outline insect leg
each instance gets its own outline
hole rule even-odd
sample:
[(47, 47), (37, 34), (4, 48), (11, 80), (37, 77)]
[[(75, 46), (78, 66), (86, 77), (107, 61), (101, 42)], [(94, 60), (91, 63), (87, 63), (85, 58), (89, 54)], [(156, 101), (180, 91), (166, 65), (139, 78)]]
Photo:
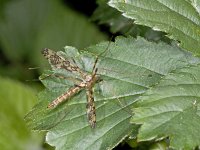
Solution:
[(94, 99), (93, 92), (91, 88), (87, 88), (86, 91), (87, 99), (87, 103), (86, 107), (87, 111), (86, 109), (88, 120), (89, 123), (92, 128), (95, 128), (96, 124), (96, 113)]
[(77, 86), (75, 86), (71, 88), (67, 91), (58, 97), (50, 103), (47, 107), (50, 108), (54, 108), (55, 107), (62, 102), (69, 99), (71, 97), (75, 94), (77, 93), (85, 87), (85, 83), (83, 82), (82, 82)]

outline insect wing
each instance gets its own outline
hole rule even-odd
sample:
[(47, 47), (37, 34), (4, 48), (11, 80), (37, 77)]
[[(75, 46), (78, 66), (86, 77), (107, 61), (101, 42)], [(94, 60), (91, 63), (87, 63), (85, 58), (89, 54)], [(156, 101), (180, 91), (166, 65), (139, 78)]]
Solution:
[(53, 69), (56, 68), (61, 68), (63, 63), (65, 60), (65, 59), (58, 55), (57, 52), (54, 51), (50, 49), (46, 48), (42, 50), (42, 53), (45, 58), (49, 61), (49, 63)]
[(42, 52), (43, 56), (48, 60), (54, 70), (55, 68), (58, 69), (64, 69), (70, 72), (75, 72), (80, 69), (75, 63), (73, 60), (74, 59), (69, 59), (65, 58), (60, 55), (59, 54), (59, 53), (47, 48), (45, 48)]

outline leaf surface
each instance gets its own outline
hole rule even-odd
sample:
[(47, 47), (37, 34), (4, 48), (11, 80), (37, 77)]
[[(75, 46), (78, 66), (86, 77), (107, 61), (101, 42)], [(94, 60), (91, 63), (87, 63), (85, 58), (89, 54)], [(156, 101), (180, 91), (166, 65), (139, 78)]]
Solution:
[[(56, 78), (52, 76), (42, 81), (46, 88), (47, 89), (39, 94), (39, 102), (26, 117), (27, 124), (34, 130), (48, 130), (46, 140), (50, 145), (55, 146), (58, 150), (65, 149), (110, 149), (114, 147), (126, 137), (130, 134), (133, 129), (138, 129), (137, 125), (130, 124), (129, 121), (132, 115), (130, 109), (136, 99), (144, 93), (149, 87), (153, 86), (165, 75), (172, 70), (183, 67), (191, 63), (196, 63), (200, 60), (174, 46), (170, 46), (163, 43), (155, 43), (149, 42), (141, 38), (136, 39), (132, 38), (128, 38), (118, 37), (115, 42), (104, 42), (90, 47), (80, 53), (76, 49), (68, 46), (64, 48), (66, 52), (59, 52), (59, 54), (66, 58), (71, 58), (72, 56), (80, 68), (90, 73), (93, 67), (96, 56), (100, 56), (97, 65), (98, 71), (97, 73), (103, 81), (95, 84), (94, 91), (97, 120), (97, 126), (93, 129), (89, 126), (86, 115), (86, 99), (85, 90), (83, 90), (79, 93), (74, 95), (70, 100), (59, 105), (54, 109), (47, 109), (47, 104), (69, 89), (74, 84), (69, 80)], [(75, 76), (67, 71), (60, 69), (56, 69), (51, 72), (70, 78)]]
[(195, 147), (200, 145), (200, 138), (199, 134), (200, 130), (199, 128), (200, 120), (200, 104), (199, 106), (200, 98), (199, 92), (200, 88), (200, 65), (196, 65), (194, 66), (190, 66), (182, 69), (178, 69), (165, 77), (156, 87), (151, 89), (143, 96), (140, 99), (135, 105), (134, 112), (135, 114), (131, 121), (137, 124), (142, 124), (138, 137), (138, 141), (143, 141), (155, 139), (160, 139), (165, 137), (169, 137), (170, 141), (170, 146), (176, 149), (194, 149)]
[(199, 7), (200, 5), (198, 0), (175, 0), (177, 1), (171, 0), (150, 0), (152, 1), (146, 0), (110, 0), (109, 5), (117, 9), (122, 12), (124, 16), (129, 17), (127, 18), (135, 19), (135, 23), (148, 26), (156, 30), (163, 31), (167, 33), (170, 38), (180, 41), (180, 46), (185, 49), (192, 52), (196, 55), (200, 55), (200, 20)]
[(166, 38), (165, 33), (159, 31), (155, 31), (152, 29), (146, 26), (135, 24), (133, 20), (124, 16), (121, 15), (121, 12), (111, 7), (107, 4), (108, 2), (108, 0), (98, 0), (97, 2), (98, 6), (95, 10), (92, 16), (92, 20), (99, 22), (97, 23), (106, 25), (110, 27), (110, 31), (115, 34), (115, 33), (119, 33), (123, 35), (133, 36), (134, 37), (141, 36), (151, 41), (157, 41), (164, 40), (168, 42), (170, 40)]

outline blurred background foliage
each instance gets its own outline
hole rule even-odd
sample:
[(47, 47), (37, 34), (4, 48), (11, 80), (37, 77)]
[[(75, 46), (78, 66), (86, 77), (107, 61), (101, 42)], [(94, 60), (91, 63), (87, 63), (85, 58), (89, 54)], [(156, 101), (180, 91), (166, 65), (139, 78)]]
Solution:
[[(0, 84), (0, 98), (1, 102), (0, 109), (0, 147), (4, 150), (10, 150), (17, 149), (22, 150), (28, 149), (30, 150), (51, 149), (50, 147), (44, 144), (44, 133), (40, 134), (31, 132), (26, 127), (23, 118), (26, 113), (33, 107), (37, 100), (36, 93), (42, 89), (42, 85), (38, 82), (34, 82), (44, 69), (48, 67), (47, 61), (41, 55), (41, 49), (47, 47), (56, 50), (62, 50), (64, 46), (68, 45), (73, 46), (79, 49), (82, 49), (90, 45), (95, 44), (103, 40), (109, 40), (108, 36), (115, 35), (130, 35), (135, 37), (139, 35), (154, 41), (162, 40), (167, 42), (171, 42), (164, 36), (165, 34), (161, 32), (156, 32), (147, 27), (136, 25), (130, 20), (124, 17), (117, 11), (111, 8), (106, 4), (107, 0), (87, 0), (83, 1), (73, 0), (0, 0)], [(36, 67), (38, 69), (28, 69)]]
[(30, 67), (40, 67), (41, 71), (45, 60), (42, 57), (40, 52), (42, 48), (46, 47), (58, 50), (62, 49), (66, 45), (70, 45), (74, 46), (78, 48), (83, 48), (92, 44), (96, 43), (101, 40), (106, 39), (106, 35), (99, 31), (99, 30), (93, 23), (89, 22), (88, 18), (83, 14), (79, 13), (75, 11), (62, 1), (48, 0), (11, 0), (7, 1), (3, 1), (3, 5), (1, 4), (0, 34), (1, 52), (1, 68), (0, 73), (3, 75), (22, 80), (27, 79), (31, 79), (35, 77), (32, 72), (27, 69)]

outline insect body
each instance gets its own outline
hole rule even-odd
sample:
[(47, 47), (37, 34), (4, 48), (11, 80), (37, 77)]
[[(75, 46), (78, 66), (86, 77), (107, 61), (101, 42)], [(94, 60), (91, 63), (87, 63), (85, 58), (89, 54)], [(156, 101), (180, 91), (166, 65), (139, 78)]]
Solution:
[(45, 48), (42, 52), (42, 53), (44, 56), (49, 62), (53, 68), (64, 69), (73, 73), (78, 73), (81, 77), (82, 78), (80, 82), (80, 83), (69, 89), (64, 93), (51, 102), (48, 106), (48, 108), (53, 108), (55, 107), (62, 102), (69, 99), (70, 98), (77, 93), (83, 89), (87, 90), (86, 91), (87, 99), (87, 106), (86, 104), (87, 114), (88, 120), (91, 127), (94, 128), (96, 124), (96, 117), (94, 100), (93, 91), (93, 87), (95, 84), (96, 83), (100, 81), (99, 75), (98, 77), (97, 74), (97, 70), (96, 66), (98, 58), (96, 60), (93, 67), (92, 72), (91, 74), (88, 73), (79, 68), (76, 64), (74, 60), (72, 64), (72, 62), (58, 55), (55, 51)]

